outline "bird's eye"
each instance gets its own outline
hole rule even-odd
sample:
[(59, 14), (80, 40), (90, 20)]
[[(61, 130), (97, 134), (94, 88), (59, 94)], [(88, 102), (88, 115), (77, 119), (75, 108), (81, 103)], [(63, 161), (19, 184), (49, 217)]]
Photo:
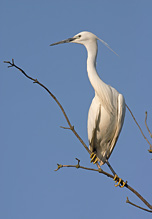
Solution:
[(78, 35), (79, 39), (81, 36), (82, 35)]

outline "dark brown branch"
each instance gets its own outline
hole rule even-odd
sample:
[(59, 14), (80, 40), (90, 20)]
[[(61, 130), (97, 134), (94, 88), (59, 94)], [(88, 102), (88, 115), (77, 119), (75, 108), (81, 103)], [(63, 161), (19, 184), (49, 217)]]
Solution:
[(144, 134), (140, 126), (134, 116), (132, 112), (128, 106), (127, 107), (127, 103), (126, 106), (134, 120), (139, 129), (145, 140), (146, 140), (150, 147), (149, 152), (152, 150), (152, 146)]
[[(55, 96), (50, 92), (50, 90), (41, 83), (38, 80), (31, 77), (24, 72), (21, 68), (14, 64), (14, 59), (12, 59), (12, 63), (9, 61), (5, 61), (3, 62), (11, 65), (7, 67), (14, 67), (20, 71), (29, 79), (33, 81), (33, 83), (36, 83), (45, 89), (55, 101), (57, 103), (61, 110), (69, 126), (69, 128), (61, 127), (65, 129), (70, 129), (75, 135), (79, 140), (85, 148), (90, 155), (91, 153), (91, 152), (87, 146), (75, 130), (74, 127), (75, 126), (72, 126), (69, 119), (62, 106)], [(114, 176), (106, 172), (101, 169), (99, 164), (97, 162), (97, 165), (98, 169), (89, 168), (85, 167), (79, 165), (80, 161), (81, 160), (77, 159), (78, 160), (78, 164), (76, 165), (59, 165), (58, 163), (58, 168), (55, 170), (57, 170), (63, 167), (70, 167), (81, 168), (86, 170), (95, 171), (103, 174), (113, 179), (114, 179)], [(151, 209), (152, 209), (152, 205), (151, 205), (135, 190), (126, 183), (125, 186), (125, 187), (131, 191), (146, 205)], [(140, 127), (128, 106), (126, 104), (126, 106), (130, 112), (140, 130), (144, 137), (146, 140), (146, 138), (143, 133)], [(118, 181), (119, 181), (119, 177), (115, 180)], [(125, 182), (122, 179), (121, 183)], [(134, 206), (136, 206), (135, 204)], [(150, 210), (149, 212), (151, 212)]]

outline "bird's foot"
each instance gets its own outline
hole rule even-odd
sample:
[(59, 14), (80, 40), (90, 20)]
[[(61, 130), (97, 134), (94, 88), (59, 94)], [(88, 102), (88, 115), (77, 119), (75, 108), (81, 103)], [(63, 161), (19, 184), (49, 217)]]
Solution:
[[(128, 182), (125, 182), (115, 174), (114, 179), (113, 179), (115, 182), (116, 184), (117, 182), (119, 183), (115, 185), (115, 187), (119, 186), (121, 188), (123, 188), (126, 184)], [(121, 184), (122, 185), (120, 185), (120, 184)]]
[(93, 152), (92, 152), (90, 156), (91, 160), (90, 162), (93, 162), (93, 164), (97, 163), (98, 161), (97, 155)]

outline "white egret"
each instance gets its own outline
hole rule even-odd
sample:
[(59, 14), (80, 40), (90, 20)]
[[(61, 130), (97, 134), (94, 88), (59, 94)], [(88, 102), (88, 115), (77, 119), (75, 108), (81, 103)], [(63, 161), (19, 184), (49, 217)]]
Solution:
[[(88, 117), (88, 131), (89, 147), (92, 153), (91, 156), (91, 161), (95, 163), (99, 161), (101, 165), (105, 163), (111, 168), (110, 164), (109, 164), (108, 160), (115, 146), (122, 128), (124, 120), (125, 114), (125, 101), (123, 95), (119, 93), (116, 89), (104, 83), (100, 78), (96, 70), (96, 60), (98, 48), (97, 44), (97, 40), (99, 40), (106, 46), (115, 53), (109, 46), (109, 45), (95, 35), (86, 31), (80, 32), (82, 33), (77, 34), (73, 37), (56, 43), (51, 44), (51, 46), (64, 43), (76, 43), (81, 44), (85, 46), (88, 54), (87, 61), (87, 70), (89, 79), (95, 91), (95, 95), (93, 99), (89, 110)], [(118, 184), (122, 183), (120, 179)], [(117, 174), (115, 178), (117, 178)]]

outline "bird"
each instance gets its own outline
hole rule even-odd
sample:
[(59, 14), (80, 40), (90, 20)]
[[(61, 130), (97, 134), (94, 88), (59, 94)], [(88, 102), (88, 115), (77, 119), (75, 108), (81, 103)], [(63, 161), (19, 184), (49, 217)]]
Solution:
[[(99, 161), (101, 167), (105, 162), (109, 167), (115, 176), (114, 180), (117, 182), (117, 175), (109, 163), (108, 160), (112, 153), (117, 141), (122, 128), (124, 122), (125, 114), (126, 109), (124, 96), (117, 91), (116, 89), (102, 81), (97, 72), (96, 67), (96, 61), (98, 49), (98, 45), (97, 41), (100, 41), (113, 52), (117, 55), (110, 47), (106, 42), (99, 38), (94, 34), (88, 31), (84, 31), (77, 34), (70, 38), (51, 44), (50, 46), (66, 43), (74, 43), (81, 44), (86, 47), (87, 53), (87, 69), (88, 77), (93, 88), (95, 92), (95, 95), (90, 106), (88, 114), (87, 130), (88, 132), (89, 148), (91, 152), (91, 162), (95, 163)], [(118, 184), (122, 183), (123, 188), (124, 184), (120, 178)]]

